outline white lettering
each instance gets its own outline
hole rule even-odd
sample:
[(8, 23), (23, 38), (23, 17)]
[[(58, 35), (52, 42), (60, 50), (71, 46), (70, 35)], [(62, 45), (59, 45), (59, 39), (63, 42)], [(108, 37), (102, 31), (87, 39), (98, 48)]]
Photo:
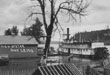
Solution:
[(20, 49), (20, 52), (26, 52), (25, 49)]
[(1, 45), (0, 48), (25, 48), (25, 46), (23, 45)]
[(11, 52), (25, 52), (34, 53), (34, 50), (32, 49), (10, 49)]
[(33, 53), (34, 52), (33, 49), (28, 49), (25, 51)]
[(19, 52), (19, 49), (10, 49), (11, 52)]

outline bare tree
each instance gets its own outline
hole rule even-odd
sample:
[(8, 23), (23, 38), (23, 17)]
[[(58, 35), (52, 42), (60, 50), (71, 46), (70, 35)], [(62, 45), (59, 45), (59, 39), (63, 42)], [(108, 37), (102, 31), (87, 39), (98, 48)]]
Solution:
[[(86, 15), (86, 9), (89, 5), (89, 2), (88, 4), (87, 0), (30, 0), (34, 2), (35, 1), (36, 3), (37, 4), (31, 7), (39, 8), (35, 10), (37, 11), (32, 12), (31, 15), (28, 16), (30, 17), (34, 15), (41, 15), (43, 22), (43, 23), (47, 37), (46, 35), (46, 41), (45, 45), (44, 54), (45, 55), (47, 56), (48, 50), (50, 45), (52, 33), (54, 29), (55, 26), (57, 30), (58, 29), (58, 25), (60, 25), (59, 22), (60, 22), (59, 17), (60, 15), (65, 14), (65, 16), (70, 16), (68, 17), (74, 19), (72, 20), (76, 20), (76, 19), (75, 15), (84, 16)], [(56, 2), (58, 1), (58, 3)]]

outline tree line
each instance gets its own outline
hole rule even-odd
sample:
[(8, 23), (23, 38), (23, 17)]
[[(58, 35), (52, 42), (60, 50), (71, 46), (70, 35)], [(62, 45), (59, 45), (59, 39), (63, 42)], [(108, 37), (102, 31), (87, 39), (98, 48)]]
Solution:
[[(24, 30), (19, 33), (23, 36), (30, 36), (35, 37), (35, 38), (38, 42), (39, 40), (44, 34), (44, 32), (41, 27), (42, 27), (42, 24), (38, 18), (36, 18), (35, 21), (36, 22), (29, 27), (26, 27), (23, 29)], [(8, 29), (4, 31), (4, 35), (16, 35), (14, 36), (18, 35), (19, 31), (20, 30), (16, 27), (18, 26), (13, 26), (12, 28), (8, 28)]]

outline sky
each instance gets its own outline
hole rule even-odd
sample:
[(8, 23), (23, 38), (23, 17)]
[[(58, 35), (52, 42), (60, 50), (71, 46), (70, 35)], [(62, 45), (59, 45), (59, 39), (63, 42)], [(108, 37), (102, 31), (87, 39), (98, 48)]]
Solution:
[[(65, 22), (61, 23), (63, 30), (64, 28), (64, 33), (66, 32), (66, 28), (68, 28), (69, 26), (71, 35), (75, 34), (76, 32), (87, 31), (98, 30), (102, 29), (106, 29), (108, 24), (109, 26), (110, 24), (110, 0), (92, 0), (90, 5), (87, 10), (87, 15), (83, 17), (82, 16), (81, 23), (77, 23), (77, 22), (73, 24), (74, 23), (69, 23)], [(28, 8), (31, 6), (31, 1), (29, 0), (0, 0), (0, 34), (2, 35), (4, 34), (4, 30), (5, 30), (12, 27), (13, 25), (17, 25), (20, 31), (23, 29), (24, 25), (27, 22), (25, 21), (29, 13), (30, 10), (32, 10)], [(55, 36), (53, 36), (53, 39), (62, 39), (58, 37), (59, 35), (60, 34), (56, 34), (59, 32), (56, 32)], [(63, 17), (62, 20), (64, 19)]]

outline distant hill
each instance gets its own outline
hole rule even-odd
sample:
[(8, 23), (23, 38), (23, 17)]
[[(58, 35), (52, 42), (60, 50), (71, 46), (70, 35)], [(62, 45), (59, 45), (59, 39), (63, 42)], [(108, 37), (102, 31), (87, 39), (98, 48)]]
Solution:
[(105, 29), (107, 30), (101, 30), (88, 32), (83, 32), (75, 34), (76, 35), (71, 38), (72, 39), (73, 39), (77, 41), (78, 41), (89, 42), (87, 41), (92, 42), (97, 42), (95, 41), (103, 42), (107, 45), (108, 43), (110, 46), (110, 29)]

